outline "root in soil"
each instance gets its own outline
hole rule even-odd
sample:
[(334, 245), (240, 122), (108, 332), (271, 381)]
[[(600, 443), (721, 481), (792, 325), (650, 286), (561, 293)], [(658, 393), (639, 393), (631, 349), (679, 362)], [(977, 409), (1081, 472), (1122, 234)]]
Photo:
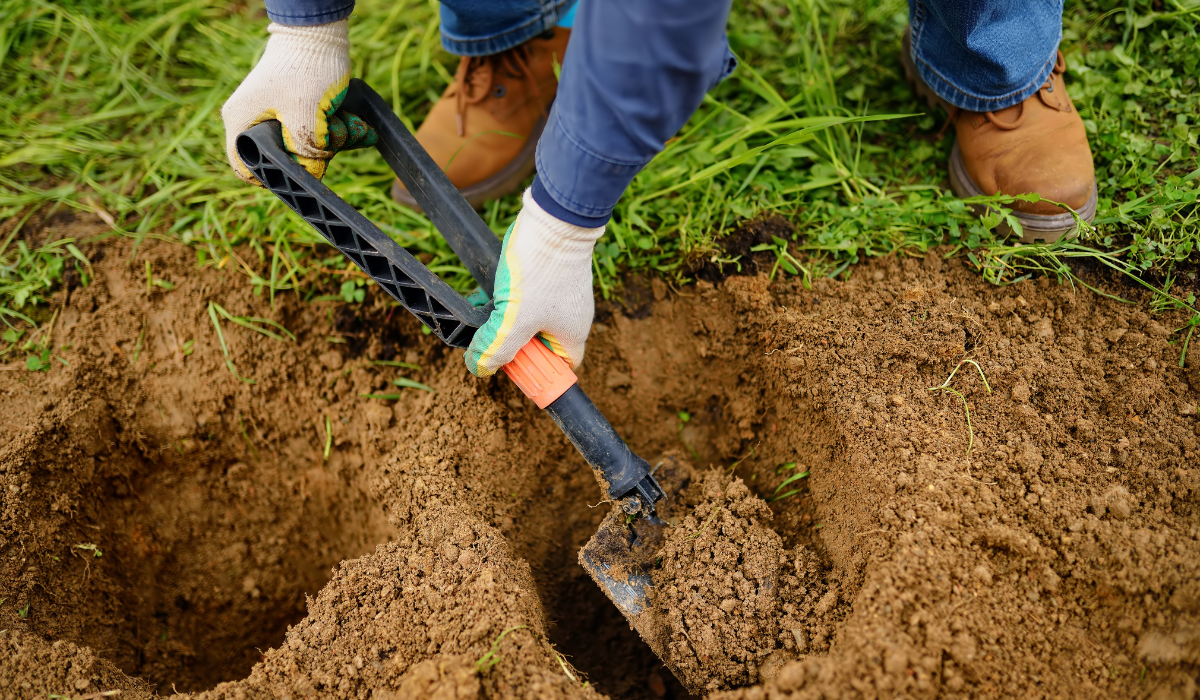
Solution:
[[(580, 382), (634, 449), (654, 462), (673, 455), (700, 473), (682, 494), (652, 571), (675, 679), (576, 565), (576, 553), (607, 513), (590, 470), (551, 423), (504, 378), (481, 381), (374, 292), (361, 305), (258, 298), (226, 271), (196, 269), (184, 250), (145, 242), (133, 267), (125, 243), (108, 242), (91, 251), (96, 280), (59, 292), (53, 345), (69, 363), (44, 372), (0, 372), (7, 411), (0, 442), (0, 698), (90, 697), (118, 689), (125, 700), (189, 691), (205, 698), (686, 697), (685, 686), (727, 697), (1195, 697), (1200, 662), (1200, 473), (1197, 467), (1198, 344), (1181, 370), (1171, 331), (1185, 320), (1036, 280), (997, 289), (938, 256), (864, 264), (849, 281), (814, 280), (812, 290), (759, 276), (703, 280), (675, 295), (653, 284), (641, 319), (614, 312), (595, 325)], [(206, 309), (211, 301), (236, 316), (273, 318), (297, 336), (281, 342), (229, 323), (222, 328), (230, 356), (250, 385), (231, 375)], [(964, 370), (953, 381), (970, 411), (970, 432), (959, 396), (930, 391), (966, 358), (979, 362), (993, 391)], [(141, 258), (177, 287), (146, 289)], [(789, 498), (770, 500), (783, 479), (808, 470)], [(433, 389), (396, 388), (400, 377)], [(398, 401), (362, 397), (399, 392)]]

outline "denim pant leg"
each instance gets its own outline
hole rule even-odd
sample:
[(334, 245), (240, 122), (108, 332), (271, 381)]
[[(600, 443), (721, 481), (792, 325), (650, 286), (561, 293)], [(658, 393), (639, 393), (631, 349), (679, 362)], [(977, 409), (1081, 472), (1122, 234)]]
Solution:
[(574, 5), (575, 0), (441, 0), (440, 14), (442, 43), (446, 50), (459, 56), (483, 56), (496, 54), (519, 45), (553, 28)]
[(569, 48), (564, 59), (556, 100), (536, 151), (537, 174), (532, 187), (533, 197), (542, 208), (561, 220), (581, 226), (602, 226), (608, 221), (613, 208), (632, 180), (690, 118), (709, 90), (731, 73), (737, 63), (728, 47), (725, 30), (732, 0), (581, 0)]
[(1019, 103), (1032, 96), (1049, 77), (1056, 61), (1055, 53), (1062, 36), (1062, 0), (909, 0), (911, 32), (911, 56), (921, 76), (934, 92), (951, 104), (968, 111), (996, 111)]

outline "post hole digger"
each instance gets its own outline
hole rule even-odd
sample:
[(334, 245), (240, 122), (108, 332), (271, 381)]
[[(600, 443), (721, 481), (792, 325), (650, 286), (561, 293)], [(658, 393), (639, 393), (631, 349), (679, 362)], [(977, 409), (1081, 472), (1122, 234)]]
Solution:
[[(647, 461), (634, 454), (581, 388), (567, 363), (534, 337), (503, 370), (524, 394), (545, 410), (590, 465), (613, 509), (579, 555), (580, 563), (660, 658), (665, 655), (649, 606), (651, 578), (639, 564), (665, 524), (658, 516), (656, 505), (666, 496)], [(425, 325), (436, 336), (451, 347), (466, 348), (493, 308), (493, 301), (477, 308), (300, 165), (285, 150), (279, 121), (268, 121), (252, 127), (237, 136), (237, 154), (254, 176)], [(351, 80), (342, 109), (363, 119), (378, 133), (378, 150), (490, 299), (493, 292), (502, 244), (377, 93), (361, 80)]]

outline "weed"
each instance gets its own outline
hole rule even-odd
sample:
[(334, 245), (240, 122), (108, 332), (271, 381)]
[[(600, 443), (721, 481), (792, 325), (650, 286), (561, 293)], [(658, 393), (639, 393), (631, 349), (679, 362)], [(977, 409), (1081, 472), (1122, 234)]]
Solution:
[(288, 340), (295, 341), (296, 337), (282, 325), (269, 319), (258, 317), (236, 316), (231, 314), (218, 304), (210, 302), (211, 307), (224, 318), (236, 324), (261, 334), (269, 338), (282, 342), (286, 339), (277, 333), (259, 324), (265, 324), (281, 331)]
[(348, 280), (342, 283), (340, 290), (340, 298), (348, 303), (361, 303), (365, 297), (365, 289), (362, 288), (366, 281), (360, 279), (358, 280)]
[[(762, 443), (756, 443), (747, 453), (732, 464), (727, 471), (728, 474), (733, 474), (736, 470), (737, 467), (747, 459), (756, 455), (756, 449)], [(756, 480), (757, 474), (753, 474), (751, 478)]]
[(973, 430), (968, 403), (964, 395), (949, 385), (951, 381), (959, 369), (965, 364), (969, 363), (977, 369), (988, 395), (992, 393), (990, 386), (982, 369), (976, 360), (965, 359), (960, 361), (941, 385), (927, 388), (928, 391), (946, 391), (956, 396), (962, 401), (966, 418), (969, 436), (969, 443), (966, 453), (969, 457), (973, 444)]
[[(810, 476), (810, 471), (806, 470), (804, 471), (791, 474), (782, 482), (777, 486), (769, 500), (771, 502), (777, 502), (799, 493), (799, 489), (793, 489), (782, 494), (778, 493), (788, 485)], [(795, 471), (797, 467), (797, 462), (790, 462), (780, 466), (776, 470), (776, 475), (779, 475), (786, 471)]]
[(697, 532), (691, 535), (686, 539), (694, 539), (699, 537), (708, 527), (713, 521), (722, 509), (721, 506), (716, 506), (708, 519), (704, 524)]
[(241, 435), (249, 450), (254, 459), (258, 461), (259, 457), (253, 441), (250, 437), (244, 423), (243, 419), (239, 414), (237, 418)]
[(152, 266), (150, 260), (146, 259), (145, 266), (147, 285), (147, 294), (152, 293), (154, 287), (158, 287), (166, 291), (174, 290), (175, 284), (152, 276)]
[(208, 305), (208, 314), (217, 333), (220, 345), (224, 356), (226, 367), (238, 380), (248, 384), (256, 384), (255, 380), (243, 377), (239, 375), (234, 366), (217, 316), (217, 312), (215, 308), (215, 303), (210, 301)]
[(422, 369), (420, 365), (405, 362), (390, 360), (375, 360), (370, 362), (371, 365), (376, 366), (388, 366), (409, 369), (418, 371)]
[(563, 655), (555, 651), (554, 653), (555, 657), (564, 673), (572, 682), (578, 682), (578, 680), (565, 663)]
[(103, 553), (97, 545), (89, 543), (74, 544), (74, 548), (91, 552), (93, 557), (98, 558), (102, 557)]
[(687, 423), (692, 419), (692, 415), (687, 410), (681, 410), (677, 412), (677, 416), (680, 422), (678, 426), (677, 433), (679, 440), (689, 452), (694, 460), (699, 460), (699, 455), (696, 449), (683, 438), (683, 431)]
[(476, 670), (481, 673), (492, 668), (499, 663), (499, 647), (501, 642), (505, 636), (514, 631), (522, 629), (528, 629), (528, 625), (519, 625), (505, 630), (496, 638), (491, 646), (490, 650), (476, 661)]
[(323, 451), (323, 461), (327, 461), (331, 452), (332, 442), (332, 428), (330, 419), (328, 415), (324, 415), (324, 429), (325, 433)]
[(27, 602), (23, 608), (18, 608), (18, 614), (21, 620), (26, 620), (31, 609), (31, 602)]
[(394, 385), (406, 388), (413, 388), (423, 390), (429, 392), (434, 392), (434, 389), (429, 386), (413, 380), (401, 377), (402, 378), (397, 378), (392, 381)]
[(368, 393), (366, 394), (359, 394), (359, 398), (364, 398), (386, 400), (398, 400), (401, 398), (401, 394), (397, 393)]
[(144, 316), (141, 327), (136, 343), (131, 362), (132, 365), (136, 365), (141, 352), (145, 335), (146, 325), (146, 320)]

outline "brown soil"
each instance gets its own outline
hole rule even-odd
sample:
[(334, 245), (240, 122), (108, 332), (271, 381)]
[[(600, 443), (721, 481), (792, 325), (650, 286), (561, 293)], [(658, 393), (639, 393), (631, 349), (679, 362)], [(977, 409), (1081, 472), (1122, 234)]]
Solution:
[(721, 688), (744, 686), (774, 675), (799, 650), (812, 653), (829, 648), (824, 638), (809, 646), (815, 630), (808, 622), (828, 613), (837, 600), (821, 579), (820, 557), (803, 545), (785, 552), (781, 537), (768, 527), (773, 514), (766, 503), (752, 493), (742, 480), (715, 469), (683, 491), (681, 502), (670, 514), (675, 523), (656, 555), (652, 612), (659, 622), (663, 660), (689, 689), (700, 695)]
[[(958, 264), (933, 257), (864, 264), (848, 282), (820, 280), (813, 290), (760, 276), (709, 279), (672, 295), (661, 283), (647, 284), (646, 299), (596, 324), (580, 382), (635, 449), (653, 463), (680, 457), (703, 471), (682, 493), (651, 572), (668, 640), (667, 661), (689, 688), (747, 697), (1195, 697), (1200, 673), (1200, 469), (1196, 465), (1200, 343), (1182, 370), (1170, 331), (1184, 320), (1043, 281), (991, 288)], [(18, 357), (0, 379), (7, 406), (0, 442), (0, 698), (92, 697), (119, 688), (122, 699), (191, 692), (210, 698), (684, 697), (686, 692), (576, 564), (576, 554), (607, 514), (591, 472), (549, 421), (504, 378), (478, 381), (409, 318), (373, 293), (359, 306), (253, 296), (239, 273), (196, 268), (189, 249), (145, 242), (130, 266), (130, 245), (111, 242), (90, 250), (98, 280), (59, 292), (52, 347), (70, 364), (31, 374)], [(228, 369), (206, 308), (212, 300), (236, 314), (277, 319), (298, 339), (281, 343), (227, 322), (221, 324), (240, 382)], [(939, 386), (964, 357), (979, 361), (992, 393), (970, 363), (961, 366), (950, 384), (970, 403), (972, 446), (961, 399)], [(805, 470), (798, 494), (767, 504), (786, 476)], [(145, 288), (144, 259), (175, 289)], [(399, 375), (430, 385), (433, 393), (391, 385)], [(419, 363), (421, 371), (371, 364), (374, 359)], [(1128, 295), (1137, 293), (1094, 275), (1088, 282)], [(384, 390), (403, 392), (398, 402), (360, 397)]]

